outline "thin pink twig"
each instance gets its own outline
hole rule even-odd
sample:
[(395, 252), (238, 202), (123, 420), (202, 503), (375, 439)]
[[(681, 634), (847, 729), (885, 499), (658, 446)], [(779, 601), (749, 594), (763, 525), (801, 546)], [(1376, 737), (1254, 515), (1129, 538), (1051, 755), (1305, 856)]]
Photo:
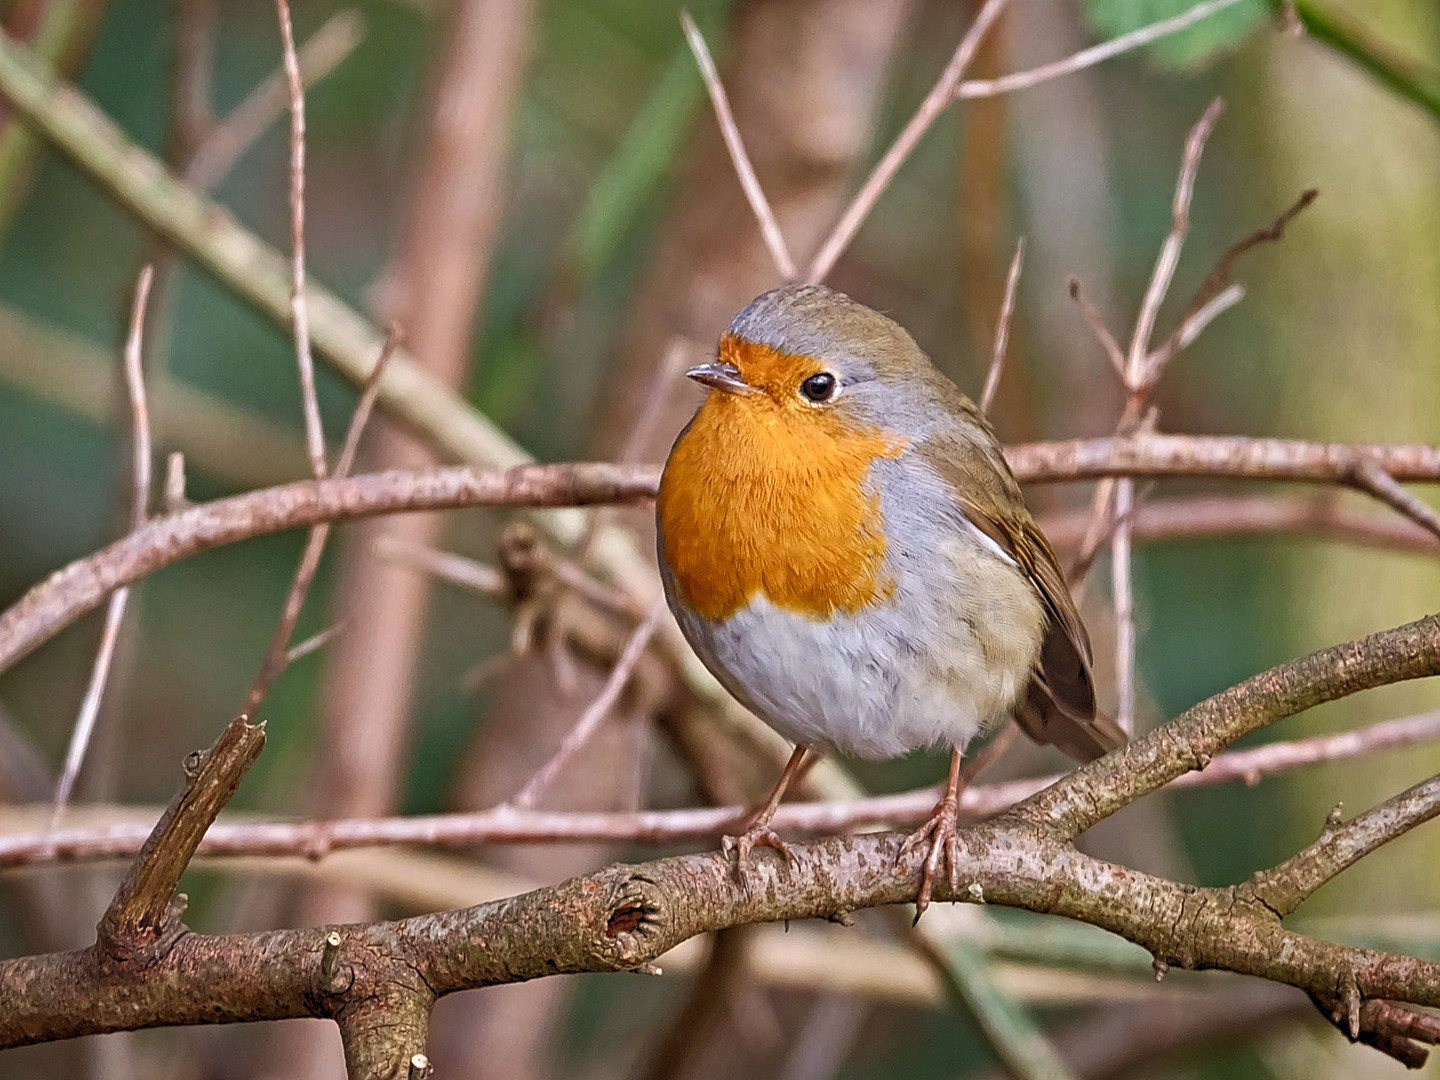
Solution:
[(937, 118), (952, 101), (955, 91), (985, 35), (1005, 8), (1007, 0), (986, 0), (936, 83), (894, 142), (883, 155), (843, 213), (811, 263), (805, 279), (811, 282), (823, 282), (856, 235), (880, 196)]
[(999, 386), (1006, 358), (1019, 281), (1022, 270), (1025, 247), (1025, 241), (1022, 236), (1018, 241), (1009, 272), (996, 330), (992, 358), (980, 399), (980, 410), (988, 414)]
[[(225, 178), (240, 158), (287, 108), (289, 92), (284, 70), (271, 73), (213, 128), (200, 144), (185, 170), (185, 179), (189, 185), (201, 191), (211, 191)], [(297, 61), (305, 85), (312, 87), (330, 73), (352, 53), (364, 38), (364, 17), (352, 9), (345, 9), (332, 16), (297, 49)]]
[(618, 701), (645, 650), (658, 627), (666, 609), (664, 601), (656, 603), (630, 637), (601, 691), (589, 705), (553, 755), (522, 787), (510, 801), (512, 807), (529, 808), (564, 767), (591, 738)]
[(787, 282), (797, 279), (797, 268), (769, 202), (761, 187), (735, 121), (725, 90), (705, 41), (689, 12), (682, 10), (680, 18), (687, 41), (702, 75), (726, 147), (743, 190), (760, 227), (764, 241), (780, 276)]
[(1224, 100), (1217, 98), (1212, 101), (1188, 135), (1172, 205), (1171, 228), (1162, 246), (1136, 320), (1127, 354), (1126, 381), (1128, 390), (1136, 391), (1146, 375), (1145, 367), (1160, 308), (1170, 288), (1190, 225), (1190, 209), (1200, 162), (1207, 142), (1224, 108)]
[(292, 271), (291, 308), (295, 351), (300, 381), (307, 450), (315, 479), (323, 479), (328, 472), (324, 433), (318, 405), (306, 293), (305, 214), (305, 153), (306, 131), (303, 81), (298, 61), (288, 0), (276, 0), (291, 113), (289, 198), (291, 215)]
[(964, 81), (956, 88), (955, 97), (964, 100), (990, 97), (1030, 88), (1080, 71), (1180, 32), (1240, 2), (1240, 0), (1206, 0), (1185, 12), (1138, 29), (1078, 52), (1060, 60), (1024, 71), (993, 79)]
[[(152, 484), (152, 439), (144, 379), (143, 353), (145, 316), (154, 275), (154, 266), (146, 265), (138, 275), (123, 356), (124, 377), (132, 422), (132, 496), (130, 518), (131, 533), (140, 528), (147, 520)], [(50, 825), (52, 831), (58, 826), (85, 758), (103, 697), (130, 594), (129, 587), (117, 590), (110, 599), (90, 678), (76, 721), (56, 789)]]

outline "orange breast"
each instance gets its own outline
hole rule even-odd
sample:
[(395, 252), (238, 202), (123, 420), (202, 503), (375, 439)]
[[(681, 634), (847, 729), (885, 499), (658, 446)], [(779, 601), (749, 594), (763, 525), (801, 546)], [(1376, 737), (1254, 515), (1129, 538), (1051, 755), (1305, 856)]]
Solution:
[(882, 571), (886, 547), (878, 496), (865, 490), (866, 475), (877, 457), (896, 457), (904, 445), (872, 428), (855, 427), (833, 413), (761, 394), (740, 396), (713, 390), (671, 455), (661, 481), (657, 511), (667, 560), (683, 598), (701, 615), (718, 621), (728, 617), (759, 593), (783, 608), (820, 618), (838, 610), (852, 613), (891, 595), (893, 584)]

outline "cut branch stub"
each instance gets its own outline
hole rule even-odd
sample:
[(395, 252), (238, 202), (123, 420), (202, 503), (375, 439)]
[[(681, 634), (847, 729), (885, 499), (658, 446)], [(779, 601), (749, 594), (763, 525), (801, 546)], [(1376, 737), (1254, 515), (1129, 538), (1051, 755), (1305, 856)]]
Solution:
[(185, 785), (166, 809), (131, 866), (97, 928), (100, 947), (120, 959), (149, 949), (178, 929), (181, 906), (172, 902), (176, 887), (206, 831), (229, 800), (265, 744), (264, 726), (251, 724), (243, 714), (232, 721), (193, 771), (187, 768)]

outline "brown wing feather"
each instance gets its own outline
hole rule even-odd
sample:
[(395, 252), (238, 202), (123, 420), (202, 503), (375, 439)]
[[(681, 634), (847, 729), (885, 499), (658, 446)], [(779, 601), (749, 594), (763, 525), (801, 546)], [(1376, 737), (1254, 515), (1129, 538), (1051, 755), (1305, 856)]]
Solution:
[[(1096, 708), (1091, 668), (1092, 656), (1090, 641), (1052, 547), (1031, 518), (1013, 476), (1005, 468), (995, 469), (977, 444), (965, 439), (934, 440), (921, 451), (952, 485), (970, 522), (1012, 556), (1045, 604), (1049, 623), (1032, 683), (1016, 708), (1016, 721), (1037, 742), (1054, 745), (1077, 760), (1088, 762), (1126, 743), (1126, 735)], [(988, 425), (968, 400), (957, 394), (967, 407), (961, 414), (976, 424), (980, 437), (994, 439)]]

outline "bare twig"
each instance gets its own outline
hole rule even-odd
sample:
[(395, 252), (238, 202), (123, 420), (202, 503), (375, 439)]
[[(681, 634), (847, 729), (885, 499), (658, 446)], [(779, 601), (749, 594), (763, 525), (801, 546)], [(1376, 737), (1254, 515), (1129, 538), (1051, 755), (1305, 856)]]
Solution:
[(1153, 359), (1157, 354), (1152, 354), (1152, 366), (1163, 367), (1171, 357), (1189, 347), (1215, 318), (1241, 301), (1246, 294), (1242, 285), (1231, 284), (1182, 320), (1176, 327), (1171, 336), (1162, 346), (1158, 354), (1158, 363)]
[[(1134, 325), (1121, 378), (1127, 392), (1126, 406), (1117, 428), (1117, 434), (1130, 434), (1154, 425), (1155, 413), (1147, 412), (1148, 398), (1174, 353), (1152, 354), (1150, 345), (1161, 306), (1169, 291), (1190, 226), (1190, 209), (1200, 162), (1205, 146), (1224, 107), (1222, 99), (1216, 98), (1189, 132), (1173, 199), (1171, 228), (1161, 247)], [(1135, 623), (1132, 577), (1131, 519), (1137, 502), (1133, 479), (1121, 478), (1109, 489), (1103, 484), (1096, 492), (1093, 506), (1095, 535), (1104, 530), (1102, 523), (1112, 516), (1115, 522), (1110, 542), (1112, 595), (1116, 628), (1115, 666), (1116, 680), (1116, 723), (1128, 734), (1135, 730)]]
[(1126, 387), (1134, 393), (1145, 379), (1151, 341), (1161, 306), (1170, 288), (1190, 225), (1190, 208), (1201, 158), (1207, 142), (1224, 108), (1223, 100), (1216, 98), (1207, 108), (1188, 135), (1172, 205), (1171, 229), (1162, 245), (1136, 319), (1126, 358)]
[[(333, 852), (398, 845), (466, 847), (479, 843), (532, 843), (619, 842), (661, 844), (717, 838), (749, 809), (739, 804), (704, 808), (610, 813), (528, 810), (505, 806), (475, 813), (297, 822), (220, 821), (209, 830), (198, 852), (207, 858), (320, 856)], [(1332, 734), (1278, 742), (1218, 754), (1203, 771), (1186, 773), (1167, 784), (1166, 790), (1182, 790), (1238, 782), (1253, 786), (1264, 778), (1305, 767), (1402, 749), (1440, 738), (1440, 712), (1431, 712)], [(782, 804), (772, 824), (790, 834), (817, 835), (884, 825), (901, 828), (918, 823), (933, 809), (939, 789), (930, 787), (902, 793), (854, 800)], [(104, 861), (134, 855), (147, 834), (145, 827), (124, 824), (70, 828), (51, 835), (23, 832), (0, 837), (0, 869), (55, 862)], [(1060, 774), (966, 787), (960, 801), (965, 820), (982, 820), (1004, 811), (1060, 780)]]
[(504, 597), (510, 592), (510, 583), (506, 575), (493, 566), (452, 553), (412, 544), (381, 536), (376, 542), (376, 552), (385, 558), (392, 559), (456, 585), (490, 597)]
[[(289, 96), (286, 75), (283, 69), (270, 75), (253, 89), (247, 97), (218, 123), (198, 146), (185, 171), (185, 180), (199, 191), (211, 191), (229, 173), (239, 159), (288, 108)], [(364, 18), (354, 9), (345, 9), (333, 15), (298, 48), (298, 64), (304, 86), (311, 87), (323, 79), (350, 55), (364, 38)]]
[(633, 633), (600, 692), (588, 706), (555, 752), (535, 774), (527, 781), (510, 801), (510, 805), (528, 808), (589, 740), (619, 699), (666, 611), (666, 604), (661, 600), (653, 606), (650, 612)]
[(1190, 344), (1214, 317), (1242, 298), (1232, 280), (1235, 266), (1242, 257), (1256, 246), (1281, 241), (1290, 222), (1313, 203), (1319, 191), (1313, 188), (1305, 190), (1296, 201), (1269, 225), (1250, 234), (1231, 246), (1222, 256), (1211, 273), (1199, 288), (1168, 339), (1152, 353), (1148, 364), (1152, 370), (1161, 371), (1172, 357)]
[(760, 227), (767, 248), (781, 278), (788, 282), (796, 279), (798, 271), (768, 200), (761, 187), (740, 135), (723, 86), (705, 41), (689, 12), (682, 9), (680, 17), (687, 41), (703, 78), (725, 144), (741, 186)]
[(345, 623), (338, 622), (293, 645), (287, 650), (285, 658), (285, 666), (288, 667), (324, 647), (337, 638), (345, 630)]
[(1088, 326), (1104, 350), (1117, 376), (1123, 380), (1125, 376), (1125, 355), (1117, 341), (1105, 322), (1103, 316), (1083, 294), (1079, 280), (1072, 277), (1069, 282), (1069, 295), (1076, 304)]
[(1373, 851), (1440, 814), (1440, 775), (1435, 775), (1346, 822), (1340, 822), (1336, 813), (1328, 821), (1319, 839), (1274, 868), (1256, 876), (1252, 884), (1256, 892), (1283, 917), (1290, 914), (1323, 885)]
[(316, 392), (306, 289), (305, 231), (305, 125), (304, 86), (296, 53), (288, 0), (275, 0), (280, 28), (291, 118), (290, 143), (291, 309), (292, 325), (305, 425), (306, 441), (313, 477), (323, 479), (327, 472), (325, 441)]
[[(1401, 553), (1434, 555), (1434, 535), (1409, 521), (1342, 506), (1331, 493), (1314, 496), (1244, 495), (1204, 495), (1145, 501), (1133, 515), (1133, 537), (1138, 542), (1156, 543), (1182, 539), (1257, 536), (1286, 532), (1360, 544)], [(1045, 534), (1058, 549), (1078, 549), (1085, 540), (1090, 521), (1089, 508), (1049, 511), (1038, 518)]]
[(1111, 540), (1111, 581), (1115, 628), (1115, 664), (1116, 722), (1127, 735), (1135, 732), (1135, 661), (1136, 631), (1132, 579), (1132, 553), (1130, 521), (1135, 507), (1135, 495), (1132, 481), (1120, 480), (1115, 485), (1112, 511), (1116, 523)]
[(175, 897), (176, 886), (205, 834), (261, 750), (265, 740), (263, 725), (252, 725), (243, 715), (234, 719), (207, 753), (186, 760), (187, 781), (145, 840), (98, 926), (100, 948), (122, 958), (149, 950), (183, 931), (179, 920), (184, 908), (184, 899)]
[(963, 81), (955, 88), (955, 97), (962, 100), (990, 97), (1031, 88), (1052, 80), (1075, 73), (1182, 31), (1236, 4), (1241, 0), (1206, 0), (1183, 13), (1140, 28), (1078, 52), (1058, 61), (995, 79)]
[[(141, 530), (54, 573), (0, 615), (0, 671), (104, 601), (110, 592), (189, 556), (241, 540), (314, 524), (396, 512), (487, 506), (537, 507), (633, 504), (654, 497), (659, 471), (653, 466), (566, 464), (495, 470), (470, 467), (406, 470), (289, 484), (198, 505), (148, 522)], [(1396, 481), (1440, 481), (1440, 449), (1422, 444), (1373, 445), (1219, 436), (1141, 434), (1010, 446), (1004, 453), (1020, 482), (1053, 483), (1114, 477), (1218, 477), (1353, 485), (1356, 456), (1373, 458)]]
[[(291, 639), (327, 543), (332, 523), (323, 522), (312, 526), (282, 607), (282, 613), (241, 711), (244, 716), (252, 718), (276, 679), (288, 664)], [(343, 481), (353, 463), (363, 431), (372, 413), (381, 380), (398, 343), (398, 333), (392, 329), (353, 413), (335, 472), (335, 479)]]
[(1405, 490), (1385, 468), (1373, 459), (1362, 455), (1356, 458), (1354, 469), (1353, 482), (1360, 489), (1367, 492), (1440, 539), (1440, 515), (1432, 506)]
[[(123, 356), (124, 379), (131, 416), (132, 440), (132, 491), (130, 521), (130, 531), (138, 530), (147, 520), (152, 484), (152, 440), (144, 378), (143, 351), (145, 315), (153, 278), (153, 267), (145, 266), (137, 280)], [(98, 715), (129, 597), (129, 588), (121, 588), (111, 595), (91, 675), (76, 721), (56, 788), (50, 828), (58, 826), (83, 763)]]
[(1005, 8), (1007, 0), (986, 0), (938, 80), (896, 139), (883, 155), (843, 213), (815, 256), (806, 274), (806, 280), (816, 283), (824, 281), (849, 245), (881, 195), (931, 126), (952, 100), (956, 89), (984, 37)]
[(1005, 362), (1020, 275), (1022, 270), (1025, 244), (1023, 236), (1018, 242), (1008, 275), (1000, 313), (996, 328), (992, 358), (980, 399), (981, 412), (989, 413), (999, 386)]

